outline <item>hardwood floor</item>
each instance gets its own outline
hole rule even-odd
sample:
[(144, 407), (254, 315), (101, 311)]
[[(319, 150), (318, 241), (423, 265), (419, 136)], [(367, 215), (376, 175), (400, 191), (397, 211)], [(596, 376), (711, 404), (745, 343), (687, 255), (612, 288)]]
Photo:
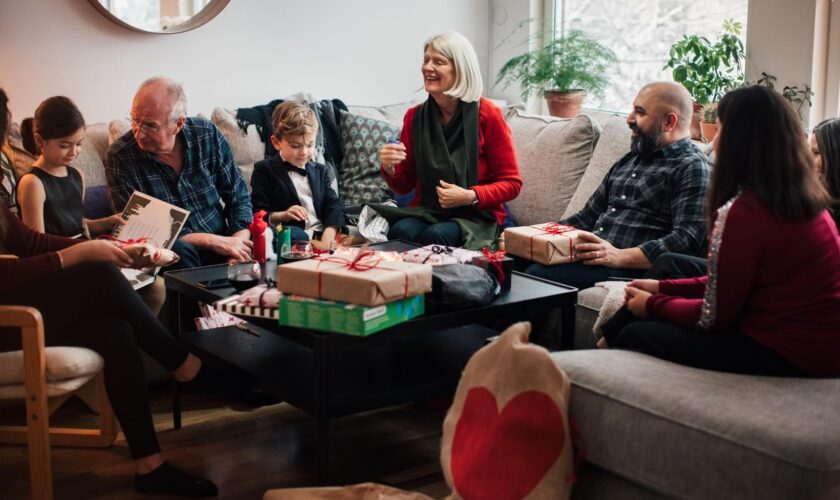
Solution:
[[(189, 394), (184, 397), (183, 428), (177, 431), (172, 428), (169, 395), (166, 386), (152, 386), (151, 393), (156, 428), (166, 458), (177, 467), (211, 478), (219, 487), (221, 499), (259, 499), (268, 488), (314, 486), (314, 423), (306, 414), (286, 404), (280, 404), (258, 408), (247, 407), (221, 396)], [(330, 440), (330, 484), (350, 484), (369, 481), (382, 483), (440, 498), (448, 493), (439, 464), (439, 444), (445, 409), (427, 409), (406, 405), (338, 419), (332, 422)], [(148, 498), (133, 492), (133, 468), (125, 441), (121, 434), (114, 446), (104, 450), (53, 447), (52, 454), (55, 499), (118, 499)], [(3, 485), (1, 498), (22, 499), (29, 497), (28, 463), (26, 446), (0, 445), (0, 481)], [(92, 413), (74, 397), (54, 415), (54, 422), (78, 424), (82, 420), (92, 420)]]

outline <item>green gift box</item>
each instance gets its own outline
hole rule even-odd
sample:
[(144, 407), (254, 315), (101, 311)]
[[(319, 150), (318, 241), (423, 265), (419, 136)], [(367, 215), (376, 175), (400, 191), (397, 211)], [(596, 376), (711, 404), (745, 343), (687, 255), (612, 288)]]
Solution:
[(283, 295), (279, 301), (279, 323), (283, 325), (360, 336), (366, 336), (423, 314), (425, 310), (424, 294), (423, 294), (376, 306), (365, 306), (292, 295)]

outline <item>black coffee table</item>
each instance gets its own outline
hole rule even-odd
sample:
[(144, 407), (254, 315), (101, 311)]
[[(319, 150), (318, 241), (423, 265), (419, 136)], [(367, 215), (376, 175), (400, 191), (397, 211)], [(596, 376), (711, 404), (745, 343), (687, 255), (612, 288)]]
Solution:
[[(183, 322), (178, 318), (178, 337), (208, 363), (235, 367), (252, 376), (262, 389), (315, 417), (317, 428), (317, 470), (319, 483), (326, 483), (327, 473), (329, 419), (453, 392), (468, 357), (484, 344), (486, 338), (498, 333), (490, 328), (499, 320), (512, 319), (559, 307), (562, 311), (562, 345), (570, 344), (574, 333), (574, 307), (577, 297), (577, 289), (520, 273), (514, 271), (511, 289), (490, 305), (455, 311), (427, 311), (424, 315), (365, 337), (360, 337), (281, 326), (273, 320), (247, 318), (259, 336), (231, 327), (200, 331), (187, 331), (180, 327)], [(198, 286), (197, 282), (226, 277), (226, 265), (217, 265), (164, 273), (166, 287), (179, 296), (210, 303), (236, 293), (233, 288), (207, 290)], [(380, 250), (404, 250), (416, 246), (403, 242), (388, 242), (374, 247)], [(175, 425), (180, 428), (180, 410), (176, 396)], [(268, 263), (266, 273), (273, 276), (274, 264)]]

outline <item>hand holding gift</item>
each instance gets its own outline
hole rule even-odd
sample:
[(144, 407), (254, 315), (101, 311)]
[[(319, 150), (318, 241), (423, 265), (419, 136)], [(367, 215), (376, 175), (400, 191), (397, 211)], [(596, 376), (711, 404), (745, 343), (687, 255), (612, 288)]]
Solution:
[(505, 248), (508, 254), (519, 256), (546, 265), (569, 263), (577, 260), (578, 244), (578, 235), (583, 231), (578, 231), (574, 227), (557, 223), (547, 223), (530, 226), (513, 227), (505, 229), (504, 234)]
[(133, 261), (132, 267), (140, 269), (150, 267), (155, 267), (159, 266), (164, 267), (168, 266), (178, 261), (179, 257), (175, 252), (161, 247), (149, 241), (129, 241), (121, 245), (117, 242), (121, 249), (131, 257)]

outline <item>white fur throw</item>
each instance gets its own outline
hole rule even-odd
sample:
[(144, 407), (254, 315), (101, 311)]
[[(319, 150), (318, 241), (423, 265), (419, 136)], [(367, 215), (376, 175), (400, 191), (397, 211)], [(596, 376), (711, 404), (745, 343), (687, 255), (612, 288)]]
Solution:
[(597, 341), (603, 337), (602, 325), (606, 322), (624, 305), (624, 290), (628, 283), (624, 281), (606, 281), (596, 283), (595, 286), (603, 288), (607, 290), (607, 294), (599, 311), (599, 314), (593, 327), (593, 333)]

